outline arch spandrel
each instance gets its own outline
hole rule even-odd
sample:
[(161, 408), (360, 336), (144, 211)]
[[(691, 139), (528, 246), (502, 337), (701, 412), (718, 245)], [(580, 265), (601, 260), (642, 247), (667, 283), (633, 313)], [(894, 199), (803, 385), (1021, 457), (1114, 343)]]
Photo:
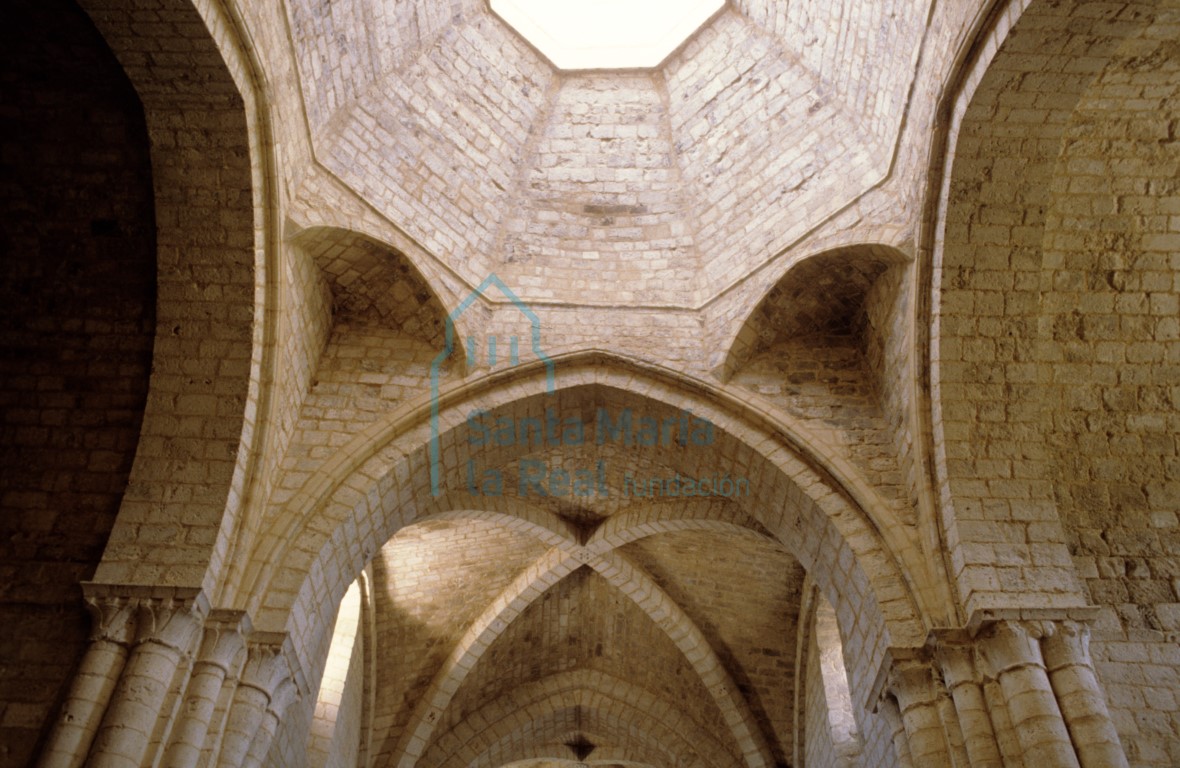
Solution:
[[(889, 644), (922, 645), (926, 629), (916, 598), (905, 586), (910, 577), (876, 523), (808, 452), (783, 447), (787, 440), (806, 445), (797, 433), (746, 418), (736, 402), (717, 396), (729, 408), (724, 410), (702, 396), (711, 390), (699, 381), (683, 386), (662, 371), (591, 355), (558, 362), (557, 395), (582, 386), (654, 408), (688, 407), (714, 424), (718, 437), (716, 472), (748, 475), (753, 491), (742, 512), (755, 520), (813, 572), (847, 620), (843, 628), (850, 637), (873, 638), (871, 647), (863, 648), (851, 672), (859, 694), (866, 696)], [(339, 453), (329, 465), (311, 475), (287, 512), (289, 529), (275, 528), (268, 533), (270, 549), (259, 553), (252, 571), (256, 586), (246, 591), (259, 597), (251, 606), (262, 625), (287, 626), (303, 637), (299, 647), (313, 669), (323, 641), (318, 625), (330, 621), (330, 608), (368, 558), (401, 527), (439, 509), (430, 491), (426, 443), (430, 436), (422, 404), (404, 407)], [(466, 384), (443, 394), (440, 423), (444, 461), (456, 452), (467, 409), (528, 407), (541, 388), (534, 386), (543, 372), (534, 367), (498, 381), (494, 375), (479, 385)], [(457, 467), (449, 467), (451, 480), (459, 480)]]

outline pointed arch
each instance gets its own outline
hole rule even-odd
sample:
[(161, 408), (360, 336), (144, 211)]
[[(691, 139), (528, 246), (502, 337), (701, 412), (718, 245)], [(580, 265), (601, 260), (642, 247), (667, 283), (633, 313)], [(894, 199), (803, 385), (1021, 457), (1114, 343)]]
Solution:
[[(652, 366), (594, 353), (557, 358), (557, 397), (585, 388), (636, 406), (685, 407), (714, 423), (720, 440), (708, 458), (717, 473), (747, 474), (753, 491), (742, 508), (810, 570), (851, 624), (841, 627), (846, 637), (862, 639), (852, 652), (854, 689), (864, 702), (890, 645), (918, 646), (924, 642), (926, 630), (918, 596), (906, 586), (910, 577), (903, 563), (916, 555), (903, 541), (874, 523), (874, 496), (840, 460), (821, 461), (800, 427), (770, 421), (745, 409), (740, 402), (699, 380), (689, 380)], [(287, 509), (290, 526), (270, 531), (252, 566), (254, 605), (260, 625), (286, 627), (300, 638), (296, 644), (311, 669), (318, 669), (324, 650), (319, 614), (329, 609), (375, 549), (401, 527), (437, 509), (432, 501), (426, 451), (428, 403), (408, 404), (361, 435), (318, 472), (313, 472)], [(544, 388), (545, 370), (537, 363), (447, 391), (442, 396), (443, 455), (448, 458), (450, 488), (462, 485), (457, 472), (465, 446), (459, 435), (468, 407), (515, 409), (538, 407)]]

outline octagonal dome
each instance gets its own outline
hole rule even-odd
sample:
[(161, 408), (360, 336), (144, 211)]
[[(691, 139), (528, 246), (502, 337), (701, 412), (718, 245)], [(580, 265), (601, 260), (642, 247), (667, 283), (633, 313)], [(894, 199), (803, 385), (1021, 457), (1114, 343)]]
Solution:
[(597, 69), (650, 68), (659, 64), (725, 4), (723, 0), (556, 0), (490, 0), (491, 9), (560, 69)]
[(333, 0), (331, 4), (286, 0), (314, 155), (321, 166), (428, 253), (438, 268), (473, 288), (494, 272), (530, 305), (622, 306), (698, 309), (765, 266), (890, 177), (932, 0), (874, 0), (864, 3), (786, 3), (779, 0), (729, 0), (655, 67), (561, 70), (495, 13), (487, 0)]

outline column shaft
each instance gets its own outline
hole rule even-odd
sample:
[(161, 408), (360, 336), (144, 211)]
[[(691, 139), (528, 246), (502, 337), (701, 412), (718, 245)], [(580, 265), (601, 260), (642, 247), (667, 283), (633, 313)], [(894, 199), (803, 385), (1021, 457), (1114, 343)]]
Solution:
[(1004, 768), (1025, 768), (1020, 744), (1012, 724), (1000, 684), (995, 679), (985, 682), (983, 689), (986, 702), (996, 737), (996, 741), (1000, 751)]
[(999, 683), (1012, 725), (1016, 733), (1025, 761), (1041, 768), (1080, 768), (1077, 758), (1045, 669), (1037, 636), (1019, 622), (999, 621), (992, 627), (990, 636), (983, 640), (980, 647), (992, 668), (992, 673)]
[(905, 662), (896, 666), (893, 672), (891, 688), (897, 699), (913, 761), (919, 766), (950, 765), (951, 758), (947, 746), (945, 733), (938, 707), (932, 672), (927, 664), (918, 662)]
[(1042, 641), (1042, 648), (1050, 682), (1076, 749), (1081, 768), (1127, 768), (1128, 762), (1110, 715), (1089, 654), (1089, 632), (1087, 627), (1071, 622), (1057, 624), (1054, 633)]
[(262, 724), (251, 744), (243, 768), (260, 768), (266, 758), (278, 729), (279, 717), (274, 711), (268, 710), (263, 719)]
[(217, 610), (212, 612), (206, 624), (204, 636), (175, 729), (164, 757), (163, 768), (193, 768), (199, 762), (213, 718), (224, 689), (226, 680), (240, 668), (245, 647), (245, 635), (250, 631), (250, 621), (243, 611)]
[(180, 713), (180, 720), (164, 759), (163, 768), (193, 768), (198, 762), (212, 716), (226, 677), (225, 669), (215, 664), (205, 662), (198, 665), (190, 681), (184, 705)]
[(1001, 768), (1003, 763), (974, 659), (974, 654), (970, 648), (956, 645), (948, 645), (939, 649), (938, 659), (954, 705), (954, 711), (963, 739), (963, 744), (969, 764), (974, 768)]
[(241, 768), (245, 765), (251, 745), (263, 722), (269, 702), (267, 693), (252, 685), (239, 684), (234, 694), (217, 764), (219, 768)]
[(153, 642), (146, 642), (134, 647), (95, 741), (92, 758), (88, 765), (92, 768), (139, 768), (144, 758), (182, 655), (175, 649)]
[(896, 756), (900, 768), (915, 768), (909, 745), (908, 738), (896, 700), (890, 695), (885, 695), (879, 705), (878, 710), (885, 719), (889, 726)]
[(93, 742), (104, 713), (126, 663), (127, 651), (125, 646), (108, 639), (97, 639), (92, 641), (74, 678), (60, 714), (37, 764), (38, 768), (77, 768), (83, 764)]
[[(257, 632), (252, 636), (239, 684), (233, 698), (217, 764), (219, 768), (241, 768), (249, 763), (252, 747), (256, 755), (261, 749), (263, 758), (274, 734), (266, 735), (267, 718), (273, 715), (276, 726), (290, 701), (298, 695), (295, 679), (303, 680), (297, 666), (291, 660), (290, 642), (285, 633)], [(259, 736), (265, 740), (257, 747), (252, 746)]]

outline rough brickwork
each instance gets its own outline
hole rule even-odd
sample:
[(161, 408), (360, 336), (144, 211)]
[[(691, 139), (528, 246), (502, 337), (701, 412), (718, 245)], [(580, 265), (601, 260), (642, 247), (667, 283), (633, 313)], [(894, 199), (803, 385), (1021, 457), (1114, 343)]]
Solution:
[[(1180, 761), (1180, 556), (1177, 155), (1180, 13), (1176, 0), (1109, 4), (1090, 0), (731, 2), (652, 70), (558, 70), (478, 0), (80, 0), (84, 8), (18, 4), (3, 75), (0, 194), (6, 199), (3, 362), (0, 572), (0, 764), (282, 768), (881, 768), (938, 766), (1152, 768)], [(92, 616), (88, 641), (78, 591)]]
[[(1077, 26), (1075, 45), (1087, 46), (1094, 54), (1067, 68), (1069, 37), (1050, 31), (1054, 20), (1068, 13), (1066, 7), (1043, 10), (1048, 19), (1027, 11), (976, 93), (957, 146), (947, 225), (938, 355), (947, 469), (951, 485), (943, 490), (955, 499), (957, 539), (963, 543), (955, 555), (966, 605), (986, 605), (1014, 588), (1029, 600), (1081, 601), (1053, 504), (1047, 469), (1036, 353), (1038, 296), (1044, 216), (1062, 130), (1080, 94), (1114, 46), (1104, 34), (1116, 13), (1112, 10)], [(1063, 76), (1023, 76), (1022, 54), (1048, 55), (1041, 35), (1051, 36)], [(1008, 93), (1026, 103), (1009, 104), (1000, 96)]]
[[(158, 309), (151, 385), (141, 437), (124, 503), (96, 577), (99, 581), (201, 585), (225, 552), (212, 551), (227, 511), (236, 512), (253, 430), (248, 414), (257, 407), (258, 393), (249, 392), (255, 342), (264, 336), (262, 318), (255, 316), (256, 261), (250, 149), (243, 103), (232, 75), (195, 8), (177, 0), (138, 14), (132, 3), (105, 3), (87, 8), (141, 95), (151, 141), (157, 228)], [(169, 53), (148, 55), (148, 48), (165, 45)]]
[[(1028, 523), (1029, 534), (1048, 538), (1030, 551), (1069, 576), (1043, 579), (1068, 595), (1081, 580), (1087, 601), (1105, 608), (1092, 644), (1120, 735), (1134, 765), (1168, 765), (1176, 760), (1176, 712), (1173, 694), (1155, 695), (1140, 687), (1155, 679), (1163, 689), (1175, 690), (1170, 668), (1176, 638), (1168, 617), (1180, 595), (1176, 590), (1175, 456), (1174, 356), (1167, 346), (1176, 333), (1174, 218), (1170, 218), (1177, 156), (1169, 141), (1176, 117), (1159, 107), (1174, 93), (1176, 65), (1171, 49), (1174, 10), (1150, 25), (1148, 9), (1095, 9), (1070, 38), (1053, 32), (1054, 20), (1027, 12), (1010, 41), (1013, 53), (980, 84), (975, 104), (996, 100), (991, 119), (963, 128), (951, 197), (972, 219), (948, 221), (948, 248), (969, 229), (973, 258), (946, 273), (943, 330), (962, 335), (942, 360), (954, 360), (941, 382), (976, 380), (956, 392), (977, 402), (975, 425), (953, 427), (979, 448), (947, 458), (951, 478), (970, 467), (992, 477), (987, 500), (958, 509), (980, 511), (987, 522), (978, 530), (1022, 567), (1027, 562), (1002, 522), (1009, 515)], [(1089, 49), (1090, 55), (1058, 77), (1021, 73), (1028, 51), (1046, 52), (1039, 36), (1054, 33), (1053, 44)], [(994, 585), (1010, 590), (1017, 572), (996, 568)], [(1063, 532), (1036, 522), (1060, 516)], [(1072, 558), (1063, 560), (1060, 544), (1067, 544)], [(997, 401), (995, 386), (1010, 392)], [(985, 168), (989, 182), (974, 175)]]
[[(692, 619), (703, 626), (710, 644), (723, 650), (722, 660), (745, 673), (736, 682), (751, 701), (758, 720), (769, 734), (789, 734), (793, 715), (791, 696), (794, 686), (794, 637), (782, 632), (778, 618), (798, 614), (802, 574), (785, 553), (775, 552), (768, 542), (734, 537), (722, 553), (715, 547), (717, 535), (704, 532), (684, 532), (640, 540), (631, 546), (635, 560), (681, 605)], [(776, 761), (785, 762), (790, 745), (785, 738), (773, 746)], [(750, 578), (766, 583), (767, 589), (755, 591), (744, 588)]]
[[(833, 93), (843, 100), (853, 113), (865, 115), (866, 126), (878, 134), (896, 130), (899, 108), (905, 101), (909, 81), (905, 73), (912, 72), (919, 39), (930, 3), (923, 0), (902, 0), (867, 5), (848, 0), (811, 5), (804, 3), (776, 3), (763, 0), (740, 0), (735, 4), (748, 17), (783, 40)], [(844, 29), (841, 35), (822, 34), (824, 29)]]
[(1168, 742), (1180, 729), (1180, 704), (1172, 694), (1180, 685), (1177, 646), (1180, 636), (1180, 430), (1180, 283), (1176, 270), (1179, 265), (1180, 155), (1174, 140), (1180, 123), (1180, 51), (1175, 42), (1180, 31), (1180, 9), (1160, 17), (1139, 39), (1125, 44), (1080, 100), (1066, 129), (1046, 216), (1041, 279), (1041, 329), (1056, 357), (1048, 396), (1061, 404), (1048, 415), (1050, 478), (1074, 559), (1091, 602), (1108, 608), (1102, 624), (1099, 670), (1110, 684), (1111, 704), (1131, 758), (1144, 765), (1170, 765), (1180, 760), (1180, 745)]
[(682, 178), (668, 125), (667, 108), (659, 77), (646, 73), (630, 76), (565, 76), (547, 107), (544, 124), (535, 128), (528, 159), (522, 164), (518, 195), (519, 213), (504, 223), (500, 250), (505, 276), (526, 275), (548, 291), (556, 284), (575, 294), (610, 281), (621, 286), (615, 300), (629, 304), (673, 304), (682, 301), (686, 287), (693, 284), (699, 259), (694, 244), (690, 197)]
[(489, 602), (494, 599), (523, 568), (545, 550), (541, 544), (527, 536), (483, 521), (442, 521), (425, 523), (393, 538), (375, 562), (374, 585), (378, 595), (377, 652), (382, 658), (376, 683), (379, 693), (374, 709), (374, 753), (380, 760), (391, 757), (407, 720), (457, 639), (455, 629), (466, 627)]
[(129, 82), (88, 17), (65, 3), (17, 3), (5, 9), (3, 99), (0, 109), (0, 187), (4, 268), (0, 289), (0, 586), (0, 766), (25, 766), (43, 736), (43, 726), (62, 695), (85, 647), (87, 620), (79, 601), (78, 582), (92, 577), (113, 524), (131, 468), (147, 393), (155, 315), (155, 231), (147, 137), (142, 108)]

